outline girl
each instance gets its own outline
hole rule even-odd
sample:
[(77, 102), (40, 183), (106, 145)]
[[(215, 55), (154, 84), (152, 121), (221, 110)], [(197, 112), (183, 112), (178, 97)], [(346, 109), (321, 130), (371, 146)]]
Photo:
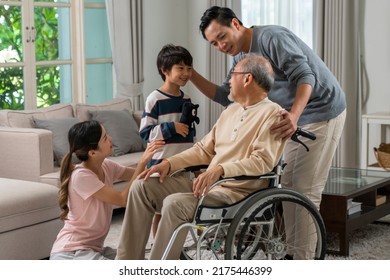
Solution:
[[(112, 205), (125, 207), (131, 182), (145, 167), (152, 155), (163, 147), (165, 141), (157, 140), (149, 145), (137, 165), (136, 169), (123, 166), (106, 158), (112, 154), (112, 137), (106, 134), (105, 128), (96, 121), (91, 120), (75, 124), (69, 131), (68, 138), (70, 148), (69, 152), (64, 158), (61, 165), (60, 179), (59, 202), (61, 213), (60, 217), (64, 222), (64, 226), (59, 233), (52, 249), (50, 259), (56, 260), (63, 259), (115, 259), (115, 252), (110, 248), (103, 248), (104, 241), (110, 228), (112, 213)], [(113, 189), (113, 183), (117, 180), (130, 180), (122, 192)], [(80, 164), (72, 164), (73, 153), (80, 160)]]

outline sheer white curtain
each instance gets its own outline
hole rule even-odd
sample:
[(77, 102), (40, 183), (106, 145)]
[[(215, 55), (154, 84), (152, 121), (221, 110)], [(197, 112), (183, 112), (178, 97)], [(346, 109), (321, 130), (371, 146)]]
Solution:
[[(217, 84), (221, 84), (225, 80), (228, 71), (230, 67), (229, 62), (229, 57), (225, 54), (216, 50), (210, 43), (207, 50), (207, 61), (209, 61), (208, 70), (206, 77), (211, 81)], [(208, 100), (209, 104), (209, 120), (207, 131), (210, 131), (224, 109), (224, 107), (217, 103), (211, 100)], [(229, 7), (230, 1), (224, 0), (208, 0), (208, 7), (216, 6)]]
[(359, 43), (360, 36), (359, 31), (359, 24), (361, 15), (359, 11), (359, 1), (318, 0), (317, 13), (323, 15), (322, 24), (318, 25), (317, 34), (318, 42), (317, 40), (318, 51), (325, 63), (337, 78), (346, 94), (347, 104), (347, 116), (343, 134), (333, 162), (333, 166), (352, 167), (358, 167), (359, 163), (360, 121), (361, 107), (359, 95), (360, 95), (360, 64), (361, 66)]
[(115, 97), (128, 97), (132, 99), (133, 107), (134, 110), (143, 110), (143, 84), (144, 78), (143, 74), (142, 17), (142, 0), (119, 1), (110, 0), (106, 0), (106, 5), (108, 17), (111, 47), (116, 79), (116, 90)]
[(313, 0), (272, 0), (274, 1), (266, 0), (241, 0), (241, 7), (242, 21), (244, 26), (261, 25), (281, 25), (291, 30), (307, 44), (311, 47), (313, 46)]

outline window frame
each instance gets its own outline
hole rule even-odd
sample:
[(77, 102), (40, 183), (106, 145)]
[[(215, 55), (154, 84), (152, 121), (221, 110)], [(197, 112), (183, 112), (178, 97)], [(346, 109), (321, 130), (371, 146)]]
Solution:
[[(19, 6), (21, 9), (21, 20), (22, 44), (23, 60), (19, 62), (0, 63), (0, 67), (23, 67), (23, 83), (24, 109), (37, 109), (37, 91), (36, 72), (37, 67), (46, 66), (53, 66), (70, 65), (71, 73), (71, 92), (70, 97), (74, 103), (87, 103), (87, 82), (86, 77), (87, 65), (96, 64), (111, 64), (111, 68), (113, 63), (112, 57), (96, 58), (86, 59), (85, 46), (85, 32), (84, 28), (85, 24), (85, 8), (105, 9), (105, 2), (95, 2), (72, 0), (68, 2), (43, 2), (31, 0), (10, 1), (0, 0), (0, 6)], [(34, 7), (64, 7), (69, 8), (69, 15), (70, 51), (71, 59), (44, 61), (36, 61), (35, 52), (35, 44), (27, 43), (26, 40), (29, 35), (26, 31), (26, 27), (34, 26)], [(115, 84), (113, 75), (111, 84)], [(111, 95), (113, 96), (114, 89), (112, 86)]]

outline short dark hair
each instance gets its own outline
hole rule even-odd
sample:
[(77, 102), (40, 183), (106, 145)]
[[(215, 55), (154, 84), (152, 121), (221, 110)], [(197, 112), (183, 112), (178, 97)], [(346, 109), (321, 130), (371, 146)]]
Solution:
[(240, 21), (232, 10), (226, 7), (212, 6), (206, 10), (201, 18), (201, 22), (199, 28), (199, 29), (202, 34), (203, 38), (207, 40), (207, 39), (204, 33), (206, 28), (210, 25), (211, 21), (215, 20), (220, 24), (229, 27), (232, 21), (232, 19), (236, 18), (242, 26), (242, 22)]
[(188, 66), (192, 66), (193, 62), (193, 60), (192, 56), (189, 51), (185, 48), (181, 46), (176, 46), (172, 44), (168, 44), (164, 46), (163, 47), (157, 57), (157, 65), (158, 71), (164, 82), (165, 80), (165, 76), (161, 69), (168, 70), (168, 71), (172, 69), (173, 65), (178, 64), (182, 62), (186, 65)]

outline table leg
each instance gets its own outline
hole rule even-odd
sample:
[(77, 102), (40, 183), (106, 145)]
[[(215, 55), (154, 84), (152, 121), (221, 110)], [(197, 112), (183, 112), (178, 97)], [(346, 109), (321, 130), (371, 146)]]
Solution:
[(344, 256), (349, 256), (349, 234), (346, 232), (342, 232), (344, 233), (339, 233), (339, 242), (340, 254)]

